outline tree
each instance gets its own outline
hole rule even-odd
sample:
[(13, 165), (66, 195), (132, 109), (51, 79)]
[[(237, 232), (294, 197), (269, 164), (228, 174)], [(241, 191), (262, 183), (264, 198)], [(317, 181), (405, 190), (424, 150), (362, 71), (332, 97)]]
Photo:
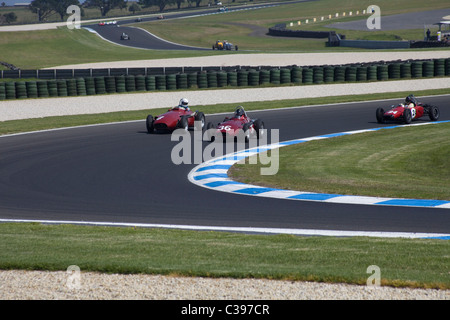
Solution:
[(133, 15), (134, 15), (136, 11), (141, 11), (141, 7), (136, 3), (134, 3), (129, 7), (129, 11), (133, 13)]
[(37, 13), (38, 17), (38, 21), (42, 21), (49, 17), (50, 16), (55, 12), (51, 2), (51, 0), (33, 0), (30, 5), (29, 7), (30, 9), (33, 13)]
[(8, 23), (9, 24), (16, 21), (17, 19), (17, 15), (13, 12), (9, 12), (11, 13), (4, 14), (1, 16), (0, 17), (0, 24)]
[(202, 0), (188, 0), (189, 3), (195, 2), (196, 3), (196, 7), (200, 7), (200, 2), (201, 4)]
[(88, 0), (85, 2), (87, 7), (96, 7), (100, 9), (101, 13), (102, 16), (106, 16), (107, 13), (111, 10), (115, 8), (121, 8), (126, 7), (126, 4), (125, 0)]
[(176, 3), (176, 0), (139, 0), (139, 4), (143, 5), (144, 7), (157, 6), (159, 7), (159, 11), (162, 12), (163, 12), (165, 7), (170, 4)]
[(55, 13), (59, 14), (62, 21), (66, 14), (67, 8), (71, 5), (80, 5), (79, 0), (33, 0), (30, 5), (30, 10), (34, 13), (38, 13), (39, 22), (47, 18), (51, 15)]
[(76, 5), (80, 6), (79, 0), (52, 0), (54, 8), (54, 9), (60, 16), (62, 21), (64, 20), (64, 16), (67, 15), (67, 8), (71, 5)]

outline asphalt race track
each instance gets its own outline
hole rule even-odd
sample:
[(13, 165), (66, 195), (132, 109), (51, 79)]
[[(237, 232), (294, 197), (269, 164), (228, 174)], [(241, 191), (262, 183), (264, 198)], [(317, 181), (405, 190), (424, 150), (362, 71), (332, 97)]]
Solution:
[[(211, 50), (211, 47), (207, 48), (202, 48), (187, 46), (169, 42), (159, 38), (144, 30), (136, 27), (129, 27), (125, 25), (140, 23), (134, 19), (117, 20), (117, 24), (101, 26), (97, 24), (86, 25), (82, 27), (88, 28), (96, 32), (104, 39), (121, 45), (144, 49), (165, 50)], [(210, 9), (183, 12), (179, 13), (164, 15), (165, 19), (175, 19), (186, 18), (196, 16), (215, 14), (228, 14), (218, 12), (219, 7), (215, 6)], [(273, 4), (263, 4), (240, 6), (232, 7), (227, 10), (230, 12), (244, 10), (251, 10), (286, 4), (291, 4), (299, 2), (304, 2), (315, 1), (317, 0), (299, 0), (297, 1), (293, 1), (281, 2)], [(158, 16), (153, 16), (151, 17), (143, 17), (140, 22), (158, 21)], [(126, 33), (130, 38), (130, 40), (121, 40), (121, 33)], [(104, 21), (112, 21), (107, 19)]]
[[(447, 209), (335, 204), (253, 197), (219, 192), (195, 186), (186, 177), (195, 164), (174, 165), (171, 160), (171, 150), (179, 141), (171, 141), (171, 134), (147, 134), (144, 119), (140, 121), (93, 126), (0, 137), (0, 219), (17, 219), (114, 222), (237, 227), (254, 227), (367, 231), (443, 233), (450, 233), (450, 216)], [(388, 106), (398, 101), (383, 101), (300, 108), (274, 111), (249, 112), (249, 116), (263, 118), (268, 129), (280, 129), (280, 141), (346, 131), (378, 127), (375, 117), (376, 106)], [(422, 98), (422, 101), (440, 106), (442, 120), (450, 120), (450, 104), (448, 96)], [(207, 116), (207, 121), (220, 122), (224, 115)]]

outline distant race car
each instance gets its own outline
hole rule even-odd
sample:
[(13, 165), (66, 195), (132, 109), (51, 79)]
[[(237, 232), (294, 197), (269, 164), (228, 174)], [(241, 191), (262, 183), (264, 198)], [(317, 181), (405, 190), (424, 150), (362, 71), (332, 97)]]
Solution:
[(212, 47), (213, 50), (217, 49), (218, 50), (232, 50), (233, 48), (236, 50), (238, 50), (237, 46), (232, 46), (234, 45), (226, 40), (217, 40), (213, 46)]
[(121, 36), (121, 40), (130, 40), (130, 38), (128, 34), (124, 33), (122, 33)]
[[(259, 119), (251, 119), (247, 114), (242, 106), (238, 106), (232, 117), (227, 117), (215, 127), (211, 122), (208, 123), (206, 128), (210, 134), (209, 136), (209, 140), (212, 141), (221, 136), (224, 142), (227, 140), (227, 137), (231, 137), (236, 138), (240, 135), (244, 135), (245, 141), (248, 142), (251, 137), (256, 137), (258, 140), (264, 133), (264, 122)], [(212, 133), (210, 129), (216, 130)]]
[(117, 25), (117, 21), (103, 21), (105, 22), (101, 22), (97, 25), (101, 26), (112, 25)]
[(178, 106), (170, 109), (165, 113), (157, 116), (155, 118), (151, 115), (148, 115), (146, 121), (146, 126), (148, 133), (153, 133), (156, 131), (169, 132), (173, 131), (177, 129), (183, 129), (187, 131), (191, 128), (194, 128), (195, 121), (199, 121), (201, 127), (195, 129), (202, 130), (205, 124), (205, 116), (203, 112), (186, 110), (185, 108)]
[(404, 123), (408, 124), (412, 122), (412, 120), (418, 119), (424, 116), (424, 115), (428, 115), (431, 121), (437, 121), (439, 118), (440, 112), (438, 107), (431, 105), (418, 102), (416, 98), (412, 94), (405, 99), (405, 103), (401, 103), (396, 105), (392, 105), (390, 110), (386, 111), (382, 108), (377, 108), (376, 113), (376, 118), (378, 123), (386, 123), (392, 121), (404, 122)]

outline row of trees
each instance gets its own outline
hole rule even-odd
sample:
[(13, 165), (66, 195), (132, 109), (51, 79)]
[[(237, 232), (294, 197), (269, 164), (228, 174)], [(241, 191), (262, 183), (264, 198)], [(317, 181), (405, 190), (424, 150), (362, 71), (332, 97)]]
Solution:
[[(43, 21), (53, 14), (58, 14), (61, 18), (62, 21), (67, 14), (66, 11), (70, 5), (77, 5), (81, 7), (79, 0), (33, 0), (30, 5), (30, 10), (38, 16), (39, 21)], [(203, 0), (139, 0), (130, 5), (129, 10), (134, 13), (141, 10), (141, 6), (145, 8), (154, 6), (158, 7), (160, 12), (163, 12), (167, 6), (176, 4), (179, 10), (182, 3), (186, 1), (190, 4), (195, 4), (198, 8)], [(83, 7), (90, 8), (95, 8), (99, 9), (102, 16), (106, 16), (111, 9), (126, 9), (128, 6), (128, 1), (124, 0), (87, 0), (83, 3)], [(83, 9), (82, 14), (83, 16)]]

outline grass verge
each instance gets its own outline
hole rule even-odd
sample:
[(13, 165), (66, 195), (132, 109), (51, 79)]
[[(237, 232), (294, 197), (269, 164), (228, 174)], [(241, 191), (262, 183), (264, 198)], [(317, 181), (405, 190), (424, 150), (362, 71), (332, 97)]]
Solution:
[(235, 164), (229, 172), (233, 179), (246, 183), (276, 188), (323, 193), (403, 198), (450, 200), (450, 139), (450, 122), (432, 125), (397, 128), (308, 142), (281, 148), (279, 152), (279, 169), (276, 175), (259, 175), (261, 164), (250, 165), (246, 164)]
[(66, 270), (68, 266), (75, 264), (83, 271), (114, 273), (134, 273), (213, 277), (258, 278), (345, 283), (365, 285), (368, 277), (367, 268), (371, 265), (377, 265), (381, 272), (381, 284), (385, 286), (450, 289), (448, 242), (440, 240), (387, 239), (363, 238), (301, 237), (285, 235), (248, 235), (235, 233), (129, 228), (4, 223), (0, 225), (0, 269), (51, 270)]

